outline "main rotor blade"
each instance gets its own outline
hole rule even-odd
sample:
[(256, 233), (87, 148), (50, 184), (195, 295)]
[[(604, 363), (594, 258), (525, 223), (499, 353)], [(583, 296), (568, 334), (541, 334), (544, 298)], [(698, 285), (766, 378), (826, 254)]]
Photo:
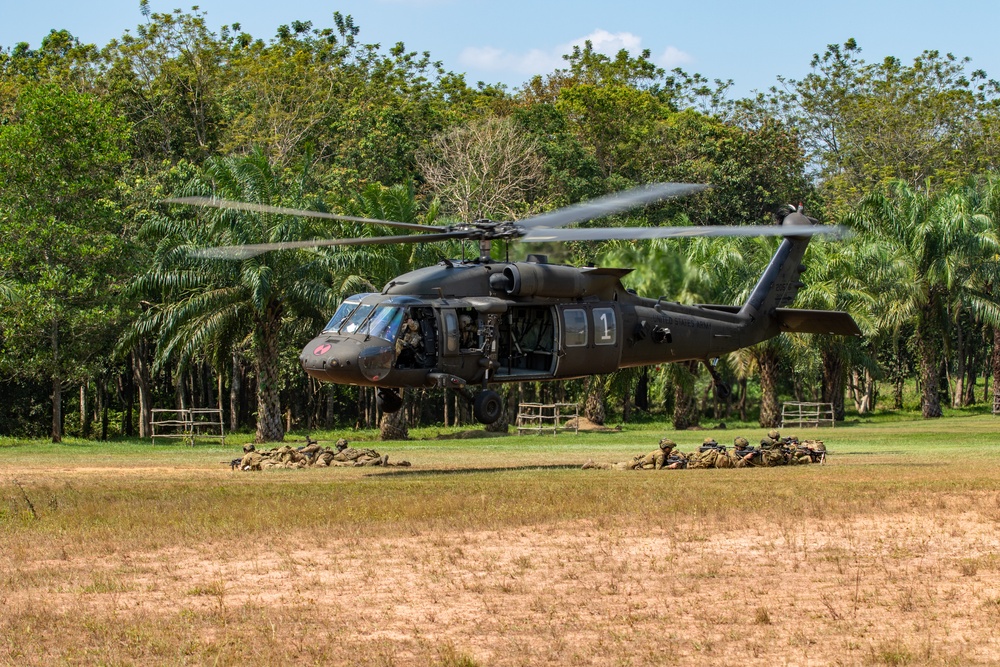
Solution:
[(517, 225), (525, 229), (548, 228), (556, 228), (575, 223), (602, 217), (666, 199), (690, 195), (711, 188), (706, 184), (670, 183), (659, 183), (639, 187), (573, 205), (547, 213), (540, 214), (517, 221)]
[(370, 237), (359, 237), (343, 239), (326, 239), (232, 246), (209, 248), (198, 248), (189, 250), (188, 254), (192, 257), (218, 259), (245, 259), (270, 251), (345, 245), (366, 245), (404, 243), (423, 243), (462, 238), (468, 238), (468, 233), (461, 231), (454, 231), (435, 234)]
[(165, 199), (162, 203), (190, 205), (262, 213), (308, 217), (381, 225), (424, 232), (440, 232), (443, 228), (441, 227), (394, 221), (339, 215), (323, 212), (272, 206), (263, 204), (234, 201), (209, 197), (192, 196)]
[(765, 236), (798, 237), (821, 235), (827, 235), (841, 239), (850, 233), (846, 227), (823, 225), (787, 225), (769, 226), (747, 225), (745, 226), (695, 226), (661, 227), (585, 228), (563, 229), (536, 229), (528, 231), (519, 241), (526, 242), (578, 241), (595, 240), (632, 240), (670, 238), (740, 236), (744, 237)]

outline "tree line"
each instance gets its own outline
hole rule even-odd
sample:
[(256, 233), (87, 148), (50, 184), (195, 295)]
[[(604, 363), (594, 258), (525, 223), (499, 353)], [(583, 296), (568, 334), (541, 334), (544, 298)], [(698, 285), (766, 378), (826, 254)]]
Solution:
[[(718, 371), (738, 389), (724, 404), (714, 398), (699, 364), (675, 364), (568, 382), (510, 387), (509, 407), (520, 399), (581, 401), (595, 421), (665, 411), (678, 428), (734, 414), (770, 426), (778, 422), (781, 398), (833, 402), (838, 419), (852, 410), (900, 409), (914, 388), (924, 417), (941, 416), (943, 407), (998, 401), (995, 377), (1000, 370), (1000, 310), (996, 294), (1000, 225), (998, 84), (964, 58), (927, 50), (908, 63), (894, 57), (868, 64), (852, 39), (814, 56), (810, 74), (740, 100), (728, 97), (731, 83), (655, 66), (648, 53), (605, 56), (586, 44), (565, 55), (565, 67), (534, 76), (518, 89), (467, 81), (425, 54), (364, 43), (352, 18), (335, 12), (328, 28), (293, 21), (265, 40), (233, 24), (213, 33), (199, 10), (153, 13), (142, 0), (143, 23), (102, 47), (82, 43), (66, 30), (53, 30), (36, 49), (23, 42), (0, 51), (0, 435), (147, 436), (153, 407), (220, 406), (231, 429), (255, 429), (257, 441), (280, 440), (287, 429), (373, 426), (381, 420), (370, 390), (312, 383), (297, 366), (297, 352), (348, 294), (374, 290), (406, 270), (463, 254), (460, 244), (346, 246), (221, 262), (192, 256), (187, 248), (385, 233), (375, 226), (230, 210), (186, 210), (161, 203), (174, 195), (204, 195), (371, 218), (426, 223), (525, 216), (648, 182), (711, 182), (710, 192), (611, 220), (611, 224), (767, 224), (788, 204), (803, 203), (809, 215), (853, 229), (845, 242), (811, 244), (797, 307), (850, 310), (865, 337), (783, 336), (719, 360)], [(740, 303), (755, 283), (775, 246), (767, 238), (569, 244), (547, 250), (560, 261), (636, 267), (626, 282), (641, 293), (692, 303)], [(470, 421), (469, 407), (449, 394), (431, 392), (407, 403), (396, 426)]]

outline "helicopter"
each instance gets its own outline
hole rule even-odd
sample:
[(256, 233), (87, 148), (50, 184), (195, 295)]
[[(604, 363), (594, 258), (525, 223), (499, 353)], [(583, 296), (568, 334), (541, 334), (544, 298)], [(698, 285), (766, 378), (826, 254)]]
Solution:
[[(571, 224), (599, 218), (671, 198), (698, 194), (711, 186), (704, 184), (658, 182), (515, 221), (482, 220), (441, 226), (362, 218), (206, 197), (184, 197), (165, 200), (173, 203), (368, 223), (418, 232), (391, 236), (329, 239), (197, 249), (191, 253), (204, 258), (243, 259), (264, 252), (339, 245), (422, 243), (453, 239), (478, 241), (479, 255), (471, 259), (450, 259), (392, 278), (380, 292), (356, 294), (343, 300), (321, 332), (302, 349), (299, 359), (305, 372), (318, 381), (375, 387), (378, 407), (389, 413), (402, 409), (401, 389), (438, 387), (453, 390), (471, 403), (476, 420), (487, 425), (500, 418), (505, 402), (489, 385), (570, 379), (609, 373), (624, 368), (696, 360), (705, 362), (721, 400), (731, 392), (709, 360), (788, 332), (860, 336), (860, 329), (848, 312), (789, 308), (801, 287), (802, 258), (813, 235), (842, 236), (843, 228), (819, 224), (799, 207), (773, 226), (617, 227), (564, 228)], [(491, 258), (491, 244), (496, 240), (542, 243), (565, 241), (629, 240), (695, 236), (779, 236), (782, 241), (743, 305), (702, 304), (688, 305), (645, 297), (625, 287), (621, 280), (633, 269), (574, 266), (549, 263), (545, 255), (530, 253), (524, 261), (502, 261)]]

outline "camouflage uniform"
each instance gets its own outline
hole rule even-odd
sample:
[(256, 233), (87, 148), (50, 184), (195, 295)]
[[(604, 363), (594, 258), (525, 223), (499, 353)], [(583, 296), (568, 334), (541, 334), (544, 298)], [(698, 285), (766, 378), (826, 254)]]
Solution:
[(407, 318), (402, 325), (402, 331), (396, 342), (396, 352), (398, 356), (404, 349), (408, 348), (414, 351), (418, 351), (422, 341), (422, 337), (419, 332), (419, 324), (411, 318)]
[(756, 465), (753, 460), (755, 454), (745, 454), (741, 455), (737, 453), (737, 450), (746, 450), (750, 447), (747, 439), (743, 437), (738, 437), (734, 439), (733, 451), (728, 455), (733, 468), (753, 467)]
[(590, 460), (583, 464), (582, 469), (621, 469), (625, 470), (648, 469), (658, 470), (664, 468), (668, 458), (675, 449), (676, 443), (667, 438), (662, 438), (657, 449), (645, 455), (641, 454), (634, 456), (630, 461), (624, 461), (613, 464), (599, 464)]
[(478, 342), (478, 328), (470, 316), (466, 314), (462, 314), (459, 318), (460, 330), (460, 347), (468, 349), (475, 348)]
[(781, 443), (770, 437), (770, 433), (777, 433), (777, 431), (770, 431), (768, 437), (761, 439), (759, 447), (761, 451), (760, 458), (764, 467), (775, 467), (787, 464), (787, 457), (781, 446)]
[(667, 460), (676, 447), (676, 443), (668, 438), (662, 438), (658, 444), (658, 449), (653, 451), (646, 455), (641, 459), (643, 469), (651, 469), (660, 470), (665, 466)]

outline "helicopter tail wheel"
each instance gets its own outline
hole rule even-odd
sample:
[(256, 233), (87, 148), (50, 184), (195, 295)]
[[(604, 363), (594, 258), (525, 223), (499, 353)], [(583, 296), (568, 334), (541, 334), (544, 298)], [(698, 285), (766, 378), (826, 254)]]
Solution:
[(379, 409), (386, 413), (394, 413), (400, 410), (403, 402), (400, 394), (393, 390), (383, 389), (377, 391), (376, 398), (376, 402)]
[(491, 424), (495, 422), (500, 418), (503, 407), (503, 401), (501, 397), (497, 392), (490, 390), (484, 390), (475, 397), (473, 405), (473, 413), (478, 422), (485, 424)]

